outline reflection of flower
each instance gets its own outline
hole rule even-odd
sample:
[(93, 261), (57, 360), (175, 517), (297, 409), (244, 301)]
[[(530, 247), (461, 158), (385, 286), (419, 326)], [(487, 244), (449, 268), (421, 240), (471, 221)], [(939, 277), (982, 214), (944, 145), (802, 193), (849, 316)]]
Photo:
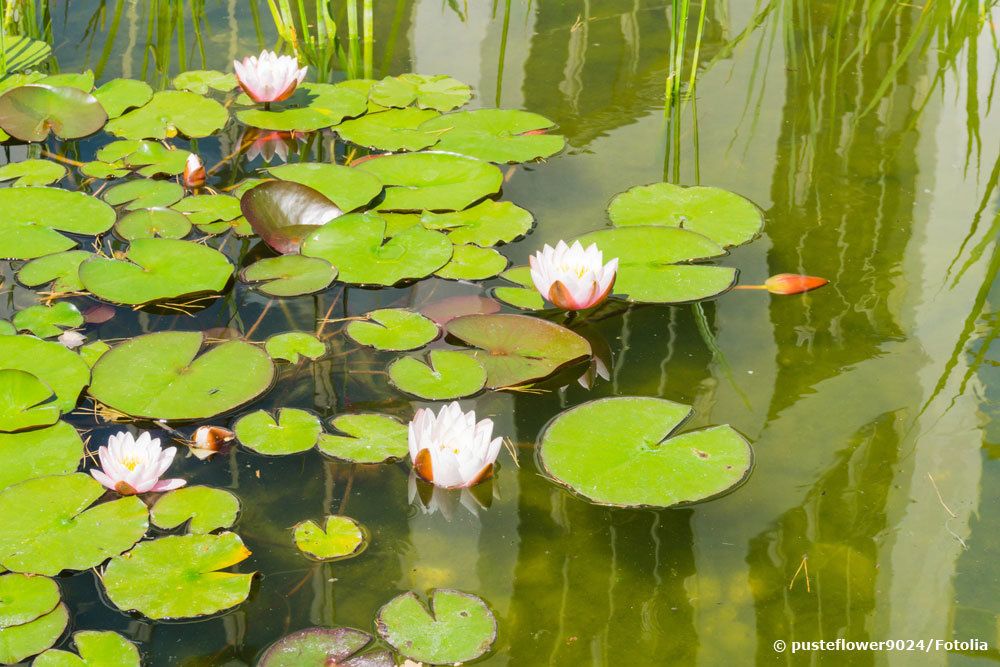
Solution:
[(408, 483), (408, 496), (410, 504), (416, 504), (424, 514), (432, 514), (439, 512), (447, 521), (451, 521), (459, 504), (474, 516), (478, 516), (479, 511), (489, 509), (496, 494), (496, 488), (491, 479), (472, 488), (452, 489), (447, 489), (435, 486), (420, 479), (415, 473), (411, 472)]
[(123, 431), (109, 437), (107, 446), (100, 446), (98, 454), (102, 468), (90, 470), (90, 474), (103, 485), (123, 495), (132, 495), (141, 493), (167, 491), (184, 486), (186, 482), (181, 479), (159, 480), (173, 462), (176, 449), (171, 447), (161, 451), (159, 439), (152, 439), (148, 432), (143, 432), (137, 439), (129, 432)]
[(604, 265), (602, 253), (594, 243), (585, 249), (578, 241), (569, 246), (562, 240), (554, 248), (546, 244), (543, 249), (529, 258), (531, 276), (537, 290), (557, 307), (567, 310), (583, 310), (599, 304), (605, 300), (610, 292), (615, 279), (618, 263), (617, 257)]
[(283, 162), (287, 162), (290, 147), (303, 137), (303, 133), (283, 131), (268, 131), (255, 128), (248, 128), (241, 141), (241, 145), (246, 148), (246, 159), (251, 162), (259, 156), (263, 157), (264, 161), (269, 164), (276, 155)]
[(452, 402), (442, 408), (436, 416), (429, 408), (419, 409), (409, 425), (408, 435), (410, 456), (416, 473), (427, 481), (444, 488), (463, 488), (472, 486), (490, 477), (502, 443), (502, 438), (492, 439), (493, 421), (488, 418), (477, 422), (474, 410), (465, 414), (457, 402)]
[(183, 175), (183, 181), (185, 186), (192, 189), (196, 189), (201, 187), (205, 184), (207, 175), (203, 164), (201, 160), (197, 155), (192, 153), (187, 158)]
[(299, 68), (297, 60), (290, 56), (279, 56), (272, 51), (265, 50), (258, 56), (249, 56), (240, 61), (234, 61), (234, 67), (237, 79), (241, 87), (254, 102), (261, 103), (278, 102), (289, 98), (304, 78), (308, 68)]

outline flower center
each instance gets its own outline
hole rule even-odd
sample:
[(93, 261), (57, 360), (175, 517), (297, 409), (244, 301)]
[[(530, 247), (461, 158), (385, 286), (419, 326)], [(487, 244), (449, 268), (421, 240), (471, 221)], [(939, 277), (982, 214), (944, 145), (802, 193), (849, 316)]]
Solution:
[(121, 460), (120, 462), (124, 467), (130, 471), (134, 471), (140, 462), (137, 458), (133, 458), (129, 457)]
[(565, 274), (575, 274), (577, 277), (582, 279), (587, 271), (587, 266), (576, 264), (577, 265), (569, 264), (562, 264), (560, 267), (561, 272)]

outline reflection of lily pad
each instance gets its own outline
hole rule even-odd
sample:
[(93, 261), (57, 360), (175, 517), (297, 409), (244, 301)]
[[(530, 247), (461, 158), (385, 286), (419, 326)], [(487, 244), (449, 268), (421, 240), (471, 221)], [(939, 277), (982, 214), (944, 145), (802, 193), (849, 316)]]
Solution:
[(282, 254), (298, 252), (304, 239), (319, 227), (343, 214), (341, 209), (315, 189), (296, 182), (277, 181), (264, 183), (253, 188), (243, 195), (240, 202), (242, 212), (257, 235), (272, 248)]
[(507, 267), (508, 259), (492, 248), (485, 248), (470, 244), (468, 245), (455, 245), (453, 251), (453, 258), (434, 274), (438, 277), (453, 280), (482, 280), (494, 277), (501, 273)]
[(28, 159), (20, 162), (12, 162), (0, 167), (0, 181), (14, 180), (13, 187), (40, 186), (46, 186), (61, 180), (66, 174), (66, 168), (53, 161), (41, 159)]
[(549, 157), (559, 152), (566, 144), (563, 136), (537, 133), (552, 126), (553, 122), (540, 115), (519, 110), (481, 109), (444, 115), (428, 121), (421, 126), (420, 130), (441, 132), (441, 142), (436, 146), (438, 150), (453, 152), (497, 163), (518, 163)]
[(102, 198), (109, 204), (115, 206), (126, 204), (125, 209), (129, 211), (134, 211), (140, 209), (158, 207), (165, 207), (180, 201), (184, 193), (183, 188), (178, 184), (170, 181), (142, 178), (115, 185), (105, 191)]
[(285, 256), (261, 259), (243, 270), (240, 275), (241, 280), (253, 284), (258, 291), (272, 296), (287, 297), (313, 293), (326, 289), (333, 281), (337, 273), (336, 269), (325, 260), (299, 255), (283, 255)]
[(340, 165), (321, 163), (294, 163), (268, 168), (269, 173), (277, 179), (298, 183), (314, 189), (332, 202), (343, 211), (351, 211), (367, 204), (382, 192), (382, 184), (377, 178), (363, 171)]
[(403, 109), (392, 109), (379, 113), (370, 113), (356, 119), (344, 121), (336, 129), (338, 134), (344, 139), (360, 146), (388, 151), (416, 151), (435, 145), (440, 138), (440, 133), (418, 129), (421, 124), (440, 115), (435, 111), (405, 108)]
[(27, 658), (42, 652), (56, 643), (68, 624), (69, 616), (68, 610), (64, 604), (59, 604), (53, 610), (33, 621), (23, 624), (0, 628), (0, 664), (11, 665), (20, 663)]
[(477, 393), (485, 386), (487, 379), (487, 372), (476, 359), (461, 352), (446, 350), (431, 350), (427, 364), (416, 357), (410, 356), (400, 358), (389, 366), (388, 371), (392, 384), (406, 393), (428, 400), (445, 400), (459, 398)]
[(47, 426), (56, 422), (60, 415), (59, 406), (53, 401), (54, 395), (51, 389), (35, 376), (24, 371), (12, 369), (2, 369), (0, 373), (0, 432), (14, 432), (41, 426)]
[(378, 414), (349, 414), (340, 416), (330, 422), (332, 427), (345, 435), (322, 434), (319, 439), (318, 447), (324, 454), (342, 460), (359, 463), (377, 463), (404, 458), (408, 452), (407, 426), (390, 416)]
[(326, 345), (315, 336), (304, 332), (287, 332), (272, 336), (265, 342), (265, 350), (272, 359), (287, 361), (294, 364), (299, 362), (301, 356), (313, 360), (320, 359), (326, 352)]
[(752, 462), (752, 450), (746, 440), (730, 426), (719, 426), (677, 435), (673, 435), (691, 413), (690, 407), (657, 398), (639, 397), (616, 397), (592, 401), (563, 412), (548, 425), (540, 437), (539, 455), (545, 470), (556, 480), (596, 503), (617, 506), (667, 506), (698, 501), (718, 495), (741, 482), (749, 472)]
[(107, 121), (107, 114), (95, 97), (76, 88), (37, 84), (18, 87), (0, 96), (0, 126), (10, 135), (23, 141), (38, 142), (45, 140), (51, 131), (61, 139), (74, 139), (88, 136), (100, 130)]
[(234, 428), (237, 437), (246, 448), (260, 453), (270, 455), (285, 455), (307, 451), (315, 445), (322, 429), (319, 419), (314, 415), (303, 410), (292, 408), (281, 408), (278, 413), (277, 421), (267, 411), (259, 410), (239, 418)]
[(141, 662), (138, 647), (118, 633), (107, 631), (79, 631), (72, 636), (79, 656), (66, 651), (51, 649), (40, 655), (33, 663), (33, 667), (140, 667)]
[(221, 104), (214, 100), (186, 91), (161, 91), (155, 93), (150, 101), (145, 105), (108, 122), (106, 129), (111, 134), (128, 139), (163, 139), (174, 136), (179, 133), (191, 138), (209, 136), (224, 126), (228, 119), (228, 112)]
[(437, 338), (439, 331), (435, 323), (418, 313), (404, 309), (380, 309), (368, 313), (366, 320), (355, 320), (346, 327), (346, 334), (358, 343), (382, 350), (402, 351), (416, 349), (423, 346)]
[(238, 111), (237, 117), (241, 123), (257, 128), (282, 131), (295, 131), (308, 132), (336, 125), (346, 118), (362, 115), (367, 110), (367, 101), (362, 94), (346, 86), (321, 83), (303, 83), (289, 99), (281, 103), (282, 109), (264, 110), (255, 108)]
[(376, 620), (377, 629), (380, 635), (401, 654), (411, 659), (434, 664), (454, 664), (474, 660), (487, 652), (496, 639), (497, 627), (495, 618), (483, 600), (474, 595), (451, 589), (437, 589), (431, 593), (429, 608), (412, 591), (395, 597), (379, 610)]
[(348, 517), (337, 515), (326, 517), (325, 526), (321, 527), (312, 520), (301, 522), (294, 527), (294, 541), (299, 550), (319, 560), (338, 560), (355, 556), (362, 552), (367, 545), (367, 538), (363, 529), (356, 521)]
[(9, 486), (30, 479), (52, 475), (62, 475), (76, 471), (84, 453), (84, 445), (75, 428), (62, 420), (51, 426), (18, 433), (0, 433), (0, 459), (5, 463), (0, 469), (0, 490)]
[(137, 239), (152, 238), (182, 239), (190, 233), (192, 225), (185, 215), (170, 208), (158, 207), (154, 208), (145, 208), (133, 211), (120, 218), (116, 224), (115, 229), (119, 236), (126, 240), (132, 241)]
[(33, 337), (32, 336), (0, 336), (0, 369), (10, 368), (24, 371), (37, 377), (56, 394), (60, 411), (64, 413), (71, 412), (76, 406), (80, 393), (90, 380), (90, 370), (79, 356), (58, 343), (43, 341)]
[(445, 153), (425, 152), (382, 156), (364, 162), (355, 167), (375, 176), (386, 186), (385, 199), (377, 206), (381, 210), (420, 211), (458, 211), (483, 198), (498, 192), (502, 184), (502, 174), (496, 166), (473, 158)]
[(60, 335), (64, 329), (78, 328), (84, 324), (84, 318), (75, 305), (66, 301), (60, 301), (50, 306), (38, 304), (17, 312), (13, 319), (14, 326), (20, 331), (29, 331), (40, 338), (48, 338)]
[(153, 524), (164, 529), (173, 529), (187, 522), (187, 532), (194, 534), (205, 534), (220, 528), (229, 528), (235, 523), (240, 507), (238, 497), (223, 489), (204, 486), (187, 486), (169, 492), (160, 497), (150, 510), (150, 517)]
[(435, 109), (439, 111), (448, 111), (464, 105), (471, 97), (471, 90), (469, 86), (449, 76), (443, 75), (430, 76), (411, 73), (405, 73), (396, 77), (387, 77), (373, 84), (370, 90), (370, 99), (377, 104), (386, 107), (405, 107), (415, 103), (422, 109)]
[(79, 279), (78, 270), (81, 263), (91, 257), (92, 253), (81, 250), (73, 250), (45, 256), (33, 260), (22, 266), (17, 275), (19, 281), (28, 287), (35, 288), (51, 283), (51, 291), (56, 293), (77, 291), (82, 289), (82, 284)]
[(360, 652), (372, 642), (372, 636), (359, 630), (341, 627), (335, 628), (315, 627), (298, 631), (282, 638), (270, 646), (257, 663), (257, 667), (394, 667), (396, 663), (391, 654), (384, 649), (365, 653)]
[(533, 218), (530, 212), (509, 202), (499, 202), (491, 200), (486, 200), (470, 208), (460, 211), (442, 213), (424, 212), (419, 220), (426, 228), (449, 232), (449, 240), (456, 244), (473, 244), (484, 247), (510, 242), (524, 235), (531, 229)]

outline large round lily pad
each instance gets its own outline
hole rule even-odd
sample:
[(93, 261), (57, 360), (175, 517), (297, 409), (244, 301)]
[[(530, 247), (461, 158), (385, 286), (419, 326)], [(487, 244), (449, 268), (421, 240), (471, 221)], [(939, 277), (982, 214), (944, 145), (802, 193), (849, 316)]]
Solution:
[(259, 236), (272, 248), (282, 254), (298, 252), (304, 239), (322, 225), (342, 215), (341, 209), (314, 188), (291, 181), (275, 181), (261, 184), (249, 190), (241, 197), (241, 209), (254, 231)]
[(269, 387), (274, 375), (273, 363), (266, 353), (257, 347), (241, 341), (230, 341), (202, 350), (204, 342), (202, 334), (195, 332), (159, 332), (136, 337), (117, 346), (103, 355), (94, 367), (90, 393), (98, 401), (131, 416), (171, 420), (190, 420), (210, 417), (235, 408), (257, 397)]
[(0, 433), (0, 460), (3, 464), (0, 468), (0, 489), (31, 479), (51, 475), (62, 475), (76, 471), (84, 453), (84, 444), (75, 428), (62, 420), (51, 426), (18, 433)]
[(500, 190), (503, 179), (501, 172), (496, 166), (470, 157), (440, 152), (423, 152), (382, 156), (361, 163), (356, 167), (377, 177), (386, 187), (384, 200), (378, 206), (378, 210), (397, 211), (458, 211)]
[(453, 152), (497, 163), (519, 163), (552, 156), (562, 150), (565, 144), (564, 136), (542, 133), (554, 123), (541, 115), (519, 110), (481, 109), (448, 114), (432, 119), (420, 126), (420, 130), (441, 132), (441, 142), (435, 147), (439, 150)]
[(34, 662), (32, 667), (140, 667), (141, 663), (139, 651), (136, 645), (118, 633), (107, 631), (79, 631), (72, 636), (79, 655), (61, 650), (51, 649), (38, 656)]
[(376, 414), (349, 414), (340, 416), (331, 421), (331, 426), (344, 435), (321, 434), (319, 438), (318, 448), (326, 455), (342, 460), (358, 463), (379, 463), (404, 458), (408, 452), (408, 427), (391, 416)]
[(429, 607), (412, 592), (405, 593), (392, 599), (378, 611), (376, 626), (380, 635), (401, 654), (411, 659), (438, 665), (462, 663), (476, 659), (488, 651), (496, 639), (497, 629), (495, 617), (483, 600), (474, 595), (451, 589), (437, 589), (430, 594)]
[(547, 377), (559, 369), (592, 354), (590, 345), (583, 337), (560, 325), (534, 317), (510, 314), (493, 314), (489, 315), (470, 315), (457, 318), (448, 323), (447, 330), (449, 334), (478, 349), (469, 352), (487, 371), (487, 386), (493, 389), (520, 385)]
[(4, 240), (0, 247), (0, 258), (28, 259), (72, 248), (76, 243), (53, 230), (75, 234), (94, 235), (106, 232), (115, 222), (115, 212), (111, 207), (96, 198), (84, 193), (46, 187), (0, 188), (0, 234)]
[(256, 108), (239, 111), (236, 117), (243, 123), (250, 126), (268, 130), (309, 132), (336, 125), (346, 118), (364, 114), (367, 108), (367, 101), (364, 95), (342, 84), (335, 85), (323, 83), (302, 83), (292, 96), (283, 102), (272, 106), (272, 110), (265, 110)]
[(126, 139), (163, 139), (180, 134), (193, 138), (209, 136), (224, 126), (228, 119), (228, 112), (218, 101), (187, 91), (161, 91), (155, 93), (150, 101), (145, 105), (108, 122), (106, 128), (107, 132)]
[(0, 664), (9, 665), (17, 664), (28, 658), (41, 652), (55, 644), (63, 633), (69, 621), (69, 613), (67, 607), (63, 604), (59, 604), (53, 610), (33, 621), (23, 624), (0, 628)]
[(90, 380), (90, 369), (79, 356), (58, 343), (43, 341), (30, 336), (0, 336), (0, 369), (18, 369), (34, 375), (54, 392), (58, 400), (59, 409), (63, 413), (71, 412), (76, 406), (80, 393)]
[(367, 204), (382, 192), (382, 184), (377, 178), (363, 171), (340, 165), (321, 163), (296, 163), (267, 168), (269, 173), (279, 180), (295, 182), (314, 189), (332, 202), (343, 211), (351, 211)]
[(293, 536), (295, 543), (299, 550), (319, 560), (338, 560), (353, 557), (362, 552), (367, 545), (367, 534), (359, 523), (349, 517), (338, 515), (326, 516), (324, 527), (319, 526), (315, 521), (309, 520), (301, 522), (294, 527)]
[(285, 255), (280, 257), (264, 258), (245, 268), (240, 274), (241, 280), (253, 284), (258, 291), (273, 296), (288, 297), (314, 293), (326, 289), (333, 281), (338, 271), (325, 260), (301, 255)]
[(0, 575), (0, 628), (28, 623), (52, 611), (60, 601), (59, 587), (54, 580), (48, 578), (15, 573)]
[(336, 127), (338, 134), (344, 139), (360, 146), (388, 151), (415, 151), (430, 147), (438, 142), (441, 136), (441, 132), (417, 129), (425, 122), (435, 118), (441, 114), (433, 110), (423, 110), (411, 108), (393, 109), (378, 113), (370, 113), (356, 119), (345, 121)]
[(388, 371), (392, 384), (404, 392), (428, 400), (448, 400), (472, 395), (483, 389), (487, 380), (487, 372), (477, 359), (460, 352), (448, 350), (432, 350), (428, 356), (428, 362), (424, 363), (420, 358), (411, 356), (402, 357), (389, 366)]
[(129, 109), (139, 107), (149, 102), (153, 95), (153, 90), (146, 82), (132, 79), (117, 78), (107, 82), (94, 91), (93, 95), (98, 100), (110, 119), (117, 118)]
[(141, 543), (130, 551), (111, 560), (105, 569), (103, 580), (109, 599), (122, 610), (138, 612), (154, 620), (206, 616), (235, 606), (246, 600), (254, 573), (243, 574), (221, 571), (245, 560), (251, 553), (235, 533), (226, 532), (221, 534), (170, 536)]
[(235, 522), (240, 510), (239, 498), (224, 489), (204, 486), (185, 486), (162, 495), (151, 508), (150, 517), (153, 524), (164, 529), (173, 529), (187, 522), (187, 531), (192, 534), (205, 534), (220, 528), (230, 528)]
[(373, 637), (367, 633), (351, 628), (340, 627), (336, 628), (315, 627), (301, 630), (280, 639), (269, 647), (257, 663), (257, 667), (395, 667), (396, 663), (389, 651), (379, 650), (362, 653), (363, 649), (372, 642)]
[(63, 139), (73, 139), (87, 136), (101, 129), (108, 120), (106, 112), (95, 97), (76, 88), (36, 84), (17, 87), (0, 96), (0, 127), (10, 135), (23, 141), (36, 142), (45, 140), (51, 132)]
[(723, 493), (741, 482), (748, 474), (752, 464), (752, 450), (748, 442), (730, 426), (718, 426), (676, 435), (676, 431), (692, 412), (690, 407), (662, 399), (645, 397), (616, 397), (592, 401), (563, 412), (547, 426), (540, 437), (539, 457), (546, 472), (559, 482), (595, 503), (617, 506), (648, 506), (663, 507), (700, 501)]
[(234, 427), (237, 438), (245, 447), (260, 453), (270, 455), (285, 455), (307, 451), (315, 445), (322, 430), (322, 425), (316, 416), (303, 410), (292, 408), (283, 408), (279, 410), (277, 420), (268, 412), (261, 410), (255, 411), (240, 418)]
[(52, 390), (35, 376), (25, 371), (14, 369), (0, 369), (0, 433), (20, 431), (41, 426), (47, 426), (56, 422), (61, 414)]
[(358, 343), (382, 350), (402, 351), (420, 348), (438, 337), (439, 329), (433, 321), (418, 313), (404, 309), (391, 308), (375, 310), (367, 314), (366, 319), (353, 321), (346, 327), (346, 334)]

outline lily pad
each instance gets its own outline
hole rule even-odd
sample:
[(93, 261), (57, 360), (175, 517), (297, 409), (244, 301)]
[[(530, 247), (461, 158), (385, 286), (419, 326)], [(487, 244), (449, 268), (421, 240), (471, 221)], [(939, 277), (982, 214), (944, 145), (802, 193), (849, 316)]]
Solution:
[(55, 581), (49, 578), (12, 573), (0, 575), (0, 629), (30, 622), (52, 611), (58, 604), (60, 600), (59, 588)]
[(146, 82), (132, 79), (118, 78), (107, 82), (98, 88), (93, 94), (107, 113), (109, 119), (117, 118), (129, 109), (140, 107), (149, 102), (153, 95), (152, 89)]
[(60, 301), (50, 306), (42, 305), (34, 305), (17, 312), (13, 319), (14, 326), (20, 331), (29, 331), (40, 338), (48, 338), (58, 336), (66, 329), (78, 328), (84, 324), (84, 318), (75, 305), (66, 301)]
[(109, 180), (122, 177), (129, 174), (130, 170), (119, 164), (112, 164), (97, 160), (84, 163), (79, 167), (80, 171), (84, 176), (91, 177), (96, 179)]
[(0, 664), (11, 665), (20, 663), (24, 660), (47, 649), (56, 643), (63, 633), (68, 624), (69, 618), (68, 610), (64, 604), (59, 604), (53, 610), (33, 621), (23, 624), (0, 628)]
[(57, 397), (59, 410), (64, 414), (73, 411), (77, 404), (80, 393), (90, 380), (90, 369), (79, 356), (58, 343), (45, 341), (31, 336), (0, 336), (0, 369), (17, 369), (34, 375), (53, 391)]
[(401, 351), (416, 349), (424, 346), (438, 337), (439, 330), (436, 324), (421, 314), (404, 309), (380, 309), (368, 313), (365, 320), (352, 321), (346, 328), (347, 335), (360, 344), (382, 350)]
[(83, 92), (88, 93), (93, 90), (95, 81), (95, 75), (93, 71), (88, 69), (82, 72), (65, 72), (47, 75), (40, 79), (38, 83), (56, 87), (68, 87), (77, 89)]
[(30, 479), (0, 491), (0, 565), (11, 571), (52, 576), (64, 570), (87, 570), (132, 547), (145, 533), (148, 527), (147, 508), (137, 496), (131, 496), (91, 506), (106, 490), (88, 474), (75, 473), (70, 475), (52, 476)]
[(685, 187), (665, 182), (650, 185), (638, 186), (616, 196), (609, 205), (608, 213), (615, 227), (655, 225), (681, 228), (702, 234), (725, 248), (750, 242), (762, 229), (764, 220), (762, 211), (750, 201), (734, 193), (720, 188), (699, 186)]
[(298, 252), (304, 240), (320, 226), (342, 215), (342, 210), (318, 191), (296, 182), (274, 181), (261, 184), (248, 191), (241, 199), (241, 210), (256, 234), (275, 251), (284, 254)]
[(321, 257), (338, 268), (338, 280), (351, 284), (394, 285), (403, 281), (426, 277), (446, 264), (452, 256), (452, 245), (444, 235), (419, 227), (410, 228), (387, 240), (385, 236), (386, 222), (375, 213), (345, 215), (315, 230), (302, 244), (302, 255)]
[(0, 127), (10, 135), (23, 141), (32, 142), (44, 141), (51, 132), (61, 139), (73, 139), (89, 136), (102, 128), (108, 120), (107, 114), (95, 97), (77, 88), (38, 84), (16, 87), (0, 96)]
[(376, 414), (349, 414), (336, 417), (331, 423), (332, 427), (345, 435), (322, 434), (319, 438), (318, 447), (324, 454), (342, 460), (357, 463), (380, 463), (404, 458), (408, 453), (408, 433), (407, 426), (391, 416)]
[(235, 522), (240, 510), (240, 504), (237, 497), (224, 489), (202, 486), (188, 486), (163, 494), (150, 509), (150, 517), (153, 524), (162, 529), (174, 529), (187, 522), (187, 532), (191, 534), (205, 534), (220, 528), (230, 528)]
[(474, 595), (451, 589), (437, 589), (430, 594), (429, 607), (412, 592), (405, 593), (392, 599), (379, 610), (376, 619), (377, 632), (401, 654), (411, 659), (432, 664), (456, 664), (474, 660), (487, 652), (496, 640), (497, 628), (495, 617), (483, 600)]
[(265, 349), (272, 359), (279, 360), (284, 360), (294, 364), (299, 362), (301, 356), (313, 360), (320, 359), (326, 352), (326, 345), (315, 336), (304, 332), (287, 332), (272, 336), (265, 342)]
[(362, 653), (360, 652), (373, 641), (373, 637), (365, 632), (351, 628), (326, 628), (316, 627), (304, 629), (283, 637), (269, 647), (257, 663), (257, 667), (395, 667), (396, 663), (391, 654), (385, 650), (379, 650)]
[(181, 134), (191, 138), (205, 137), (214, 133), (225, 125), (228, 119), (228, 112), (219, 102), (187, 91), (161, 91), (155, 93), (150, 101), (145, 105), (108, 122), (106, 129), (109, 133), (127, 139), (163, 139)]
[(269, 173), (277, 179), (297, 183), (312, 188), (335, 204), (339, 209), (345, 212), (354, 210), (367, 204), (382, 192), (382, 183), (375, 177), (363, 171), (344, 166), (324, 163), (296, 163), (267, 168)]
[(193, 224), (201, 226), (216, 222), (226, 222), (239, 218), (242, 212), (239, 199), (230, 195), (216, 194), (188, 196), (172, 205), (173, 209), (185, 214)]
[(198, 230), (207, 235), (217, 235), (231, 231), (238, 237), (248, 237), (254, 234), (253, 230), (244, 216), (240, 216), (231, 220), (198, 225)]
[(367, 546), (367, 537), (362, 525), (347, 516), (326, 516), (325, 526), (321, 528), (316, 522), (310, 520), (299, 523), (294, 528), (294, 541), (299, 550), (319, 560), (337, 560), (349, 558), (360, 554)]
[(472, 92), (469, 86), (449, 76), (443, 75), (430, 76), (411, 73), (406, 73), (396, 77), (387, 77), (373, 84), (370, 90), (370, 99), (377, 104), (386, 107), (405, 107), (415, 103), (422, 109), (434, 109), (440, 111), (448, 111), (462, 106), (471, 98)]
[(191, 420), (211, 417), (235, 408), (257, 397), (270, 387), (274, 374), (273, 364), (265, 352), (253, 345), (240, 341), (230, 341), (213, 346), (202, 352), (204, 341), (202, 333), (166, 331), (139, 336), (117, 346), (103, 355), (94, 368), (90, 392), (95, 399), (128, 415), (168, 420)]
[(115, 185), (105, 191), (103, 198), (107, 203), (115, 206), (126, 204), (125, 209), (129, 211), (134, 211), (139, 209), (169, 206), (181, 200), (184, 195), (184, 189), (178, 184), (170, 181), (142, 178)]
[(545, 300), (534, 286), (529, 267), (525, 266), (518, 266), (510, 269), (500, 274), (501, 278), (518, 286), (516, 287), (497, 287), (492, 290), (493, 296), (504, 303), (523, 310), (536, 311), (545, 309)]
[(41, 159), (29, 159), (19, 162), (12, 162), (0, 167), (0, 181), (14, 180), (12, 185), (16, 187), (37, 186), (46, 186), (61, 180), (66, 174), (66, 168), (53, 161)]
[(472, 395), (483, 389), (487, 380), (487, 373), (479, 361), (461, 352), (446, 350), (432, 350), (429, 354), (429, 363), (426, 364), (418, 358), (413, 356), (403, 357), (392, 363), (388, 369), (390, 380), (394, 386), (407, 393), (428, 400), (448, 400)]
[(239, 277), (245, 282), (252, 283), (258, 291), (273, 296), (288, 297), (314, 293), (326, 289), (333, 281), (337, 274), (337, 270), (325, 260), (297, 255), (286, 255), (259, 260), (242, 271)]
[(15, 328), (9, 321), (5, 320), (0, 320), (0, 336), (13, 336), (17, 333)]
[(170, 536), (141, 543), (124, 555), (112, 559), (105, 570), (103, 580), (109, 599), (122, 610), (138, 612), (152, 619), (189, 618), (214, 614), (242, 603), (248, 596), (253, 575), (220, 571), (246, 559), (251, 553), (235, 533), (227, 532), (221, 534)]
[(364, 162), (355, 167), (375, 176), (386, 186), (385, 198), (378, 206), (378, 210), (397, 211), (458, 211), (500, 190), (503, 179), (501, 172), (496, 166), (470, 157), (438, 152), (423, 152), (382, 156)]
[(12, 369), (2, 369), (0, 373), (0, 432), (13, 432), (54, 424), (60, 416), (59, 406), (53, 401), (54, 395), (51, 389), (35, 376), (24, 371)]
[(5, 463), (0, 469), (0, 489), (31, 479), (53, 475), (62, 475), (71, 473), (76, 471), (84, 454), (84, 444), (75, 428), (62, 420), (50, 426), (19, 433), (0, 433), (0, 459)]
[(476, 245), (454, 245), (453, 256), (449, 263), (437, 271), (435, 275), (444, 279), (473, 281), (488, 279), (496, 276), (506, 269), (508, 263), (508, 259), (492, 248), (483, 248)]
[(115, 226), (115, 230), (120, 237), (129, 241), (150, 238), (182, 239), (190, 233), (192, 227), (191, 223), (185, 215), (170, 208), (155, 207), (132, 211), (119, 219)]
[(441, 132), (441, 140), (436, 149), (466, 155), (490, 162), (501, 163), (521, 163), (552, 156), (562, 150), (565, 145), (564, 136), (541, 133), (553, 125), (552, 121), (540, 115), (520, 110), (481, 109), (444, 115), (426, 122), (419, 128), (424, 131)]
[(378, 113), (370, 113), (353, 120), (347, 120), (337, 126), (336, 131), (344, 139), (360, 146), (388, 151), (417, 151), (435, 145), (439, 140), (442, 133), (429, 130), (418, 129), (422, 124), (439, 116), (437, 111), (411, 108), (393, 109)]
[(533, 217), (530, 212), (509, 202), (499, 202), (491, 200), (486, 200), (470, 208), (460, 211), (442, 213), (424, 212), (419, 220), (426, 228), (448, 232), (450, 240), (455, 244), (473, 244), (484, 247), (511, 242), (527, 234), (533, 224)]
[(149, 178), (159, 175), (179, 175), (184, 171), (190, 151), (170, 148), (158, 142), (142, 140), (121, 140), (110, 143), (98, 150), (96, 156), (98, 160), (135, 170), (139, 175)]
[(94, 342), (86, 344), (79, 348), (78, 353), (88, 366), (92, 368), (104, 353), (110, 350), (110, 346), (103, 341), (98, 340)]
[(49, 284), (52, 292), (72, 292), (82, 290), (82, 284), (79, 279), (78, 270), (81, 263), (94, 255), (90, 252), (79, 250), (73, 250), (45, 256), (27, 262), (18, 272), (17, 277), (19, 281), (27, 287), (34, 288)]
[(79, 655), (61, 650), (51, 649), (38, 656), (33, 663), (33, 667), (140, 667), (141, 663), (139, 651), (135, 644), (116, 632), (106, 631), (79, 631), (72, 636)]
[(619, 269), (613, 291), (634, 302), (661, 303), (683, 303), (709, 298), (725, 292), (736, 283), (737, 271), (728, 267), (693, 264), (698, 261), (723, 256), (726, 251), (715, 242), (700, 234), (672, 227), (638, 226), (601, 230), (584, 235), (578, 239), (584, 247), (597, 243), (606, 261), (616, 256), (619, 260)]
[(113, 209), (103, 202), (84, 193), (48, 187), (0, 188), (0, 234), (5, 240), (0, 246), (0, 257), (22, 259), (29, 259), (69, 249), (75, 245), (73, 241), (51, 230), (56, 230), (74, 234), (91, 235), (102, 234), (112, 227), (116, 217)]
[(244, 446), (259, 453), (270, 455), (285, 455), (303, 452), (315, 446), (322, 430), (322, 425), (316, 416), (306, 411), (293, 408), (281, 408), (278, 413), (277, 422), (267, 411), (259, 410), (240, 418), (234, 428), (237, 437)]
[(363, 95), (347, 86), (322, 83), (302, 83), (290, 98), (281, 103), (282, 110), (247, 109), (238, 112), (237, 117), (240, 122), (250, 126), (268, 130), (309, 132), (336, 125), (346, 118), (365, 114), (367, 107), (367, 101)]
[(205, 95), (211, 90), (227, 93), (239, 85), (234, 74), (211, 70), (192, 70), (183, 72), (175, 77), (172, 82), (173, 87), (180, 90), (186, 90), (199, 95)]
[(616, 397), (592, 401), (563, 412), (547, 426), (540, 437), (539, 457), (546, 472), (559, 482), (595, 503), (625, 507), (653, 506), (664, 507), (700, 501), (719, 495), (740, 483), (749, 474), (753, 456), (749, 443), (730, 426), (721, 426), (675, 435), (677, 430), (692, 412), (690, 407), (661, 399), (645, 397)]
[(223, 290), (231, 277), (233, 268), (226, 256), (214, 249), (198, 243), (179, 240), (154, 238), (133, 240), (123, 259), (95, 257), (80, 265), (79, 276), (85, 288), (99, 298), (115, 303), (137, 305)]
[(583, 359), (591, 354), (591, 346), (583, 337), (560, 325), (534, 317), (510, 314), (472, 315), (456, 318), (447, 324), (447, 333), (478, 349), (467, 353), (477, 359), (487, 370), (487, 386), (494, 389), (521, 385), (547, 377), (566, 365)]

